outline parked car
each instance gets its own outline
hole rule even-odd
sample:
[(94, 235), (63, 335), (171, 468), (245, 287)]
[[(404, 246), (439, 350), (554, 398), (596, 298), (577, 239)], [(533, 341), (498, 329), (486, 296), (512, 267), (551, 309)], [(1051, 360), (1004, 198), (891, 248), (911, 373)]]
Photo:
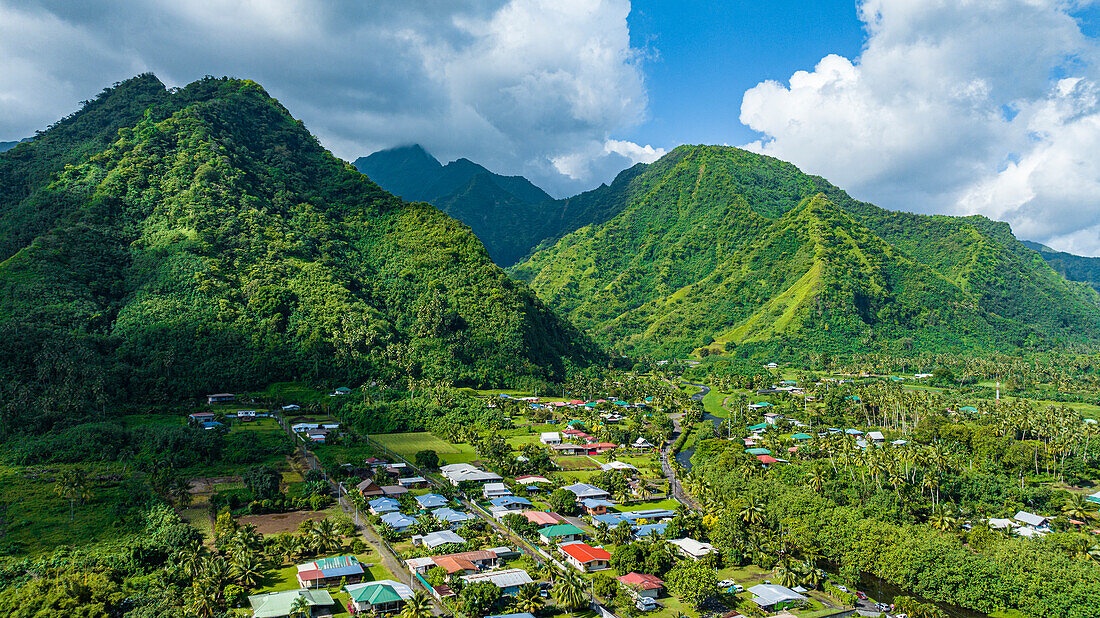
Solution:
[(836, 585), (837, 589), (841, 591), (841, 592), (848, 593), (850, 592), (845, 586), (841, 585)]
[(719, 582), (718, 581), (718, 586), (723, 589), (731, 587), (737, 583), (731, 579), (725, 579)]
[(855, 594), (859, 599), (863, 600), (867, 600), (868, 598), (866, 594), (862, 592), (856, 590)]

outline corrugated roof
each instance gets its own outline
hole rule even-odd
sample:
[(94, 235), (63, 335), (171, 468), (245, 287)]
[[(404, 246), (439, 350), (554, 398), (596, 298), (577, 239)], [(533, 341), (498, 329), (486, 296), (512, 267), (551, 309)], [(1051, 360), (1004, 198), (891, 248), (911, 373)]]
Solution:
[(611, 556), (609, 552), (601, 548), (594, 548), (584, 543), (574, 543), (566, 545), (559, 546), (560, 550), (570, 556), (582, 563), (585, 563), (600, 560), (609, 561)]

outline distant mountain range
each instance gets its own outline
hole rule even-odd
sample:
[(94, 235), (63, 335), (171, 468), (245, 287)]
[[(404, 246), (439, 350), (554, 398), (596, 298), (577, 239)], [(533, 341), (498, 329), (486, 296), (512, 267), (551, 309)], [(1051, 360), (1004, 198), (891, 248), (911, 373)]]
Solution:
[(604, 220), (603, 205), (592, 201), (586, 194), (565, 200), (554, 200), (544, 191), (522, 176), (505, 176), (495, 173), (463, 157), (444, 165), (417, 144), (379, 151), (356, 160), (353, 165), (384, 189), (407, 200), (428, 202), (469, 226), (485, 245), (494, 262), (502, 266), (509, 266), (524, 258), (540, 243), (557, 238), (581, 226)]
[(650, 165), (640, 165), (623, 172), (615, 182), (583, 196), (585, 202), (601, 204), (604, 221), (575, 230), (509, 270), (514, 276), (530, 283), (539, 296), (613, 350), (664, 355), (762, 350), (789, 354), (810, 353), (1013, 350), (1048, 347), (1061, 340), (1100, 341), (1100, 297), (1092, 287), (1066, 280), (1036, 253), (1014, 238), (1008, 225), (979, 217), (926, 216), (894, 212), (855, 200), (822, 178), (806, 175), (788, 163), (729, 147), (683, 146)]
[(396, 385), (422, 378), (474, 386), (536, 384), (564, 379), (571, 370), (607, 361), (598, 347), (490, 261), (482, 244), (466, 227), (430, 205), (403, 203), (333, 156), (254, 81), (208, 78), (171, 92), (152, 75), (142, 75), (111, 88), (22, 147), (0, 154), (0, 431), (94, 415), (109, 401), (174, 401), (206, 392), (263, 386), (278, 380), (303, 379), (352, 385), (375, 379)]
[(1100, 258), (1094, 257), (1086, 257), (1058, 251), (1039, 243), (1030, 241), (1020, 241), (1026, 246), (1038, 252), (1051, 267), (1066, 278), (1070, 280), (1084, 283), (1100, 292)]
[(26, 138), (16, 141), (0, 141), (0, 154), (7, 151), (22, 143), (29, 142), (34, 138)]

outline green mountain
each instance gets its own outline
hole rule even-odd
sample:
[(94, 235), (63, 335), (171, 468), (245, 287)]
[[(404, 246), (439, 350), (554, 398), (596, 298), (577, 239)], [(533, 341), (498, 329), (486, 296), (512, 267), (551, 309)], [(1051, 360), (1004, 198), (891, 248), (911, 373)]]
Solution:
[(979, 217), (926, 216), (892, 212), (857, 201), (823, 179), (804, 174), (788, 163), (729, 147), (684, 146), (652, 164), (628, 169), (613, 184), (586, 195), (585, 204), (599, 204), (601, 222), (577, 229), (510, 270), (513, 276), (529, 282), (537, 294), (603, 343), (622, 350), (665, 355), (682, 354), (706, 348), (708, 353), (740, 347), (746, 352), (802, 352), (1014, 350), (1022, 346), (1050, 346), (1058, 340), (1100, 341), (1100, 295), (1086, 286), (1064, 280), (1035, 253), (1015, 239), (1007, 225)]
[(467, 227), (428, 205), (403, 203), (322, 148), (304, 126), (252, 81), (207, 78), (172, 93), (150, 74), (114, 86), (22, 147), (0, 154), (0, 416), (6, 428), (64, 420), (102, 408), (109, 401), (173, 401), (212, 391), (232, 391), (288, 378), (354, 385), (374, 379), (392, 383), (418, 378), (482, 385), (555, 380), (602, 357), (592, 343), (491, 262), (483, 246)]
[(1022, 241), (1022, 244), (1035, 251), (1057, 272), (1069, 280), (1083, 283), (1100, 292), (1100, 258), (1081, 256), (1055, 250), (1042, 244), (1030, 241)]
[(5, 152), (13, 148), (21, 143), (31, 141), (32, 138), (26, 138), (16, 141), (0, 141), (0, 153)]

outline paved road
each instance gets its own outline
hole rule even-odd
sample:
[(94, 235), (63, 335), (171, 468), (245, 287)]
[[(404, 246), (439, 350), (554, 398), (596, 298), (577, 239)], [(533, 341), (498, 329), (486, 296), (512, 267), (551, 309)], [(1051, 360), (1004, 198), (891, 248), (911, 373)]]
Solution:
[[(693, 510), (697, 511), (701, 510), (696, 502), (683, 488), (680, 482), (677, 478), (669, 460), (669, 456), (672, 444), (676, 441), (671, 438), (662, 445), (659, 456), (662, 470), (670, 485), (670, 493), (673, 497)], [(674, 435), (678, 435), (681, 430), (679, 418), (672, 418), (674, 429)]]

